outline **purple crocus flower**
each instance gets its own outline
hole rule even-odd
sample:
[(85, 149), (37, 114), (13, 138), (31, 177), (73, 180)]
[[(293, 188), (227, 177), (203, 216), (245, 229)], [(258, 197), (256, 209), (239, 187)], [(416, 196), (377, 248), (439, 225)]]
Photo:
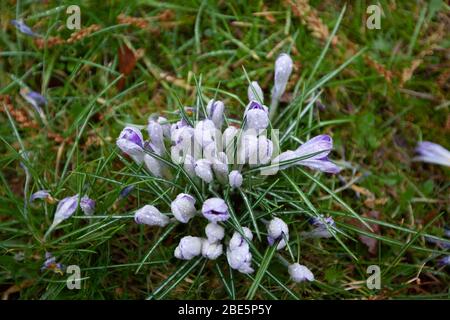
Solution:
[(50, 197), (51, 196), (49, 190), (40, 190), (34, 193), (30, 196), (30, 200), (28, 201), (32, 202), (37, 199), (46, 199)]
[(244, 116), (246, 117), (246, 121), (245, 128), (248, 129), (254, 129), (258, 130), (267, 128), (269, 124), (268, 108), (258, 102), (253, 100), (247, 106), (245, 110)]
[(289, 232), (287, 224), (281, 219), (276, 217), (271, 220), (267, 226), (268, 237), (267, 237), (269, 245), (273, 245), (275, 242), (279, 240), (279, 242), (277, 246), (277, 250), (279, 250), (285, 247), (287, 242), (285, 241), (289, 239)]
[(42, 107), (48, 103), (45, 97), (44, 97), (40, 94), (38, 92), (32, 91), (27, 88), (22, 88), (20, 91), (21, 96), (29, 103), (31, 104), (38, 114), (43, 115), (44, 113)]
[(419, 154), (412, 160), (442, 165), (445, 166), (450, 167), (450, 151), (449, 151), (440, 145), (432, 142), (426, 141), (419, 143), (415, 151)]
[(162, 125), (156, 120), (152, 118), (149, 118), (149, 122), (147, 128), (151, 142), (155, 147), (157, 150), (158, 148), (158, 154), (162, 154), (165, 150), (164, 139), (164, 129)]
[(264, 103), (264, 97), (263, 92), (261, 88), (258, 83), (259, 82), (253, 81), (252, 81), (250, 85), (248, 87), (248, 97), (249, 101), (253, 101), (251, 100), (262, 102), (260, 103)]
[(26, 35), (33, 37), (38, 37), (39, 35), (32, 30), (29, 26), (27, 26), (23, 20), (19, 19), (20, 20), (11, 20), (11, 24), (15, 26), (17, 30)]
[(179, 259), (186, 260), (190, 260), (194, 258), (196, 256), (200, 255), (202, 251), (202, 239), (198, 237), (188, 236), (184, 236), (180, 241), (174, 252), (174, 256)]
[(160, 212), (157, 208), (152, 205), (145, 205), (145, 206), (135, 212), (135, 214), (134, 218), (136, 223), (139, 224), (145, 224), (151, 226), (158, 226), (162, 227), (166, 226), (169, 222), (169, 218), (165, 215)]
[(443, 258), (439, 259), (438, 264), (441, 266), (450, 266), (450, 255), (446, 255), (448, 256), (444, 256)]
[(195, 203), (196, 201), (194, 197), (186, 193), (182, 193), (177, 195), (176, 199), (171, 203), (171, 209), (172, 213), (176, 219), (182, 223), (186, 223), (192, 218), (196, 215), (197, 211), (195, 207)]
[(251, 241), (253, 238), (251, 231), (246, 227), (242, 227), (246, 240), (238, 231), (234, 232), (233, 236), (230, 241), (227, 250), (227, 260), (231, 268), (235, 269), (242, 273), (248, 274), (253, 272), (255, 270), (251, 267), (252, 255), (250, 251), (249, 245), (247, 241)]
[(230, 216), (228, 210), (228, 208), (224, 200), (220, 198), (210, 198), (205, 201), (202, 208), (202, 213), (205, 218), (212, 222), (226, 221)]
[[(305, 157), (305, 159), (289, 164), (280, 165), (280, 169), (284, 169), (296, 165), (303, 165), (315, 170), (330, 173), (338, 173), (341, 169), (327, 158), (333, 147), (333, 142), (331, 137), (327, 135), (319, 135), (309, 140), (294, 151), (290, 150), (282, 153), (280, 155), (273, 159), (272, 164), (276, 164), (285, 161), (292, 160), (296, 158)], [(268, 170), (270, 175), (272, 170)]]
[(312, 272), (305, 266), (298, 263), (294, 263), (294, 264), (289, 265), (288, 270), (289, 275), (290, 275), (292, 280), (295, 282), (299, 283), (305, 281), (314, 281), (314, 276)]
[(89, 196), (85, 195), (80, 199), (80, 206), (84, 214), (90, 216), (88, 215), (92, 215), (95, 211), (96, 202), (88, 197)]
[(144, 142), (142, 134), (139, 129), (129, 126), (123, 129), (118, 138), (116, 142), (117, 146), (126, 154), (132, 157), (136, 162), (140, 164), (144, 159), (144, 154), (145, 154), (143, 150)]
[(305, 232), (301, 233), (302, 237), (306, 239), (309, 238), (330, 238), (333, 236), (331, 232), (332, 229), (335, 228), (335, 223), (332, 217), (325, 217), (321, 214), (320, 217), (314, 217), (310, 219), (310, 223), (315, 227), (312, 231), (308, 232)]
[(133, 191), (135, 186), (134, 185), (130, 185), (130, 186), (125, 187), (121, 190), (119, 194), (119, 198), (123, 199), (124, 198), (125, 198)]
[(52, 270), (56, 273), (64, 274), (63, 273), (64, 266), (60, 263), (57, 263), (56, 261), (56, 257), (53, 256), (50, 252), (46, 252), (45, 255), (45, 260), (41, 268), (41, 272), (45, 271), (46, 270)]
[(76, 195), (64, 198), (58, 203), (54, 217), (54, 219), (52, 224), (53, 225), (49, 228), (52, 229), (57, 225), (63, 221), (71, 217), (75, 212), (78, 206), (79, 196), (77, 193)]
[(229, 177), (229, 183), (232, 189), (233, 188), (240, 188), (243, 182), (243, 178), (241, 173), (239, 171), (235, 170), (234, 170), (230, 172)]

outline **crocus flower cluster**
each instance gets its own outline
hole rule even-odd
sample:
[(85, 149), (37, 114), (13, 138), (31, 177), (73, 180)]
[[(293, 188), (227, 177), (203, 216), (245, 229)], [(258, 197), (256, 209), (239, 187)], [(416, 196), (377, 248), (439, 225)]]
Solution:
[[(319, 135), (301, 144), (295, 149), (279, 153), (273, 136), (268, 136), (267, 131), (276, 132), (270, 125), (270, 109), (264, 103), (264, 92), (257, 82), (253, 80), (248, 87), (248, 102), (244, 110), (240, 128), (225, 118), (226, 107), (223, 101), (212, 99), (203, 107), (191, 108), (187, 107), (177, 113), (181, 117), (172, 121), (160, 116), (152, 116), (148, 119), (146, 139), (138, 126), (132, 125), (126, 126), (119, 135), (116, 142), (117, 147), (139, 165), (144, 167), (150, 175), (167, 180), (181, 172), (190, 185), (203, 186), (201, 191), (226, 189), (230, 192), (245, 192), (247, 178), (251, 178), (251, 174), (272, 175), (282, 170), (298, 165), (327, 173), (337, 173), (341, 169), (328, 158), (333, 146), (333, 139), (328, 135)], [(170, 204), (170, 212), (161, 212), (156, 206), (148, 204), (136, 211), (134, 217), (136, 223), (152, 226), (164, 227), (171, 223), (188, 224), (194, 219), (206, 219), (205, 236), (189, 235), (182, 237), (174, 251), (174, 257), (183, 260), (189, 260), (200, 256), (212, 260), (218, 259), (222, 254), (226, 244), (226, 258), (230, 267), (242, 273), (248, 274), (254, 272), (251, 253), (253, 234), (250, 228), (240, 226), (227, 236), (225, 228), (234, 210), (230, 210), (229, 205), (216, 191), (212, 197), (205, 196), (200, 200), (198, 193), (188, 194), (190, 187), (175, 196)], [(275, 61), (275, 73), (271, 107), (275, 108), (286, 88), (293, 66), (292, 60), (287, 54), (283, 54)], [(265, 221), (267, 229), (267, 245), (276, 245), (276, 250), (282, 250), (289, 246), (289, 226), (279, 217), (274, 217), (269, 221)], [(298, 282), (306, 280), (312, 281), (314, 277), (307, 267), (297, 263), (289, 266), (289, 273), (294, 281)], [(318, 221), (315, 226), (323, 230)]]

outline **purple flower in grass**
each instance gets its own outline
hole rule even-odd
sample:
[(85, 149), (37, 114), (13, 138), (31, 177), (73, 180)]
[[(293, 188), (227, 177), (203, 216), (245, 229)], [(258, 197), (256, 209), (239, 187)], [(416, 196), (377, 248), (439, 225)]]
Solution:
[(174, 252), (174, 256), (179, 259), (186, 260), (190, 260), (199, 255), (202, 253), (202, 239), (198, 237), (186, 236), (180, 240), (180, 241)]
[(291, 264), (288, 268), (288, 271), (293, 281), (299, 283), (305, 281), (314, 281), (314, 276), (312, 272), (305, 266), (298, 263), (293, 263), (295, 264)]
[(207, 240), (209, 239), (202, 239), (202, 256), (210, 260), (214, 260), (218, 258), (223, 252), (223, 245), (220, 243), (214, 242), (212, 243)]
[(450, 266), (450, 255), (446, 255), (448, 256), (444, 256), (443, 258), (439, 259), (438, 264), (440, 266)]
[(90, 216), (88, 215), (92, 215), (95, 211), (96, 202), (92, 199), (91, 199), (86, 195), (84, 195), (80, 200), (80, 207), (84, 214)]
[(259, 82), (253, 81), (252, 81), (250, 85), (248, 87), (248, 100), (250, 101), (254, 100), (259, 102), (264, 103), (264, 97), (263, 92), (261, 88), (258, 83)]
[(302, 232), (301, 234), (303, 238), (331, 238), (333, 235), (331, 230), (336, 227), (336, 225), (332, 217), (325, 217), (321, 214), (320, 217), (315, 217), (311, 218), (309, 222), (315, 227), (312, 231), (308, 232)]
[(229, 183), (232, 189), (233, 188), (240, 188), (243, 182), (243, 178), (241, 173), (239, 171), (235, 170), (234, 170), (230, 172), (229, 177)]
[(48, 103), (46, 98), (37, 92), (29, 90), (28, 88), (22, 88), (20, 91), (21, 96), (29, 103), (32, 105), (35, 110), (41, 117), (45, 117), (44, 114), (44, 110), (43, 112), (42, 106), (44, 106)]
[(287, 224), (281, 219), (276, 217), (271, 220), (267, 226), (268, 235), (267, 240), (268, 238), (269, 245), (273, 245), (275, 242), (279, 240), (279, 242), (277, 246), (277, 250), (279, 250), (285, 247), (286, 246), (286, 242), (289, 238), (289, 232)]
[(205, 233), (207, 237), (207, 240), (211, 243), (219, 242), (220, 241), (224, 238), (225, 232), (224, 228), (219, 225), (216, 223), (210, 222), (205, 228)]
[(209, 119), (212, 120), (216, 128), (219, 129), (222, 127), (224, 120), (224, 108), (225, 110), (224, 104), (222, 101), (218, 101), (213, 99), (208, 102), (206, 109), (207, 113)]
[(261, 129), (265, 129), (268, 127), (269, 123), (268, 108), (258, 102), (253, 100), (247, 106), (244, 115), (246, 119), (245, 129), (254, 129), (258, 130)]
[(272, 93), (272, 99), (279, 100), (284, 92), (289, 78), (292, 72), (293, 68), (293, 62), (291, 58), (288, 54), (283, 53), (278, 56), (275, 63), (274, 85)]
[(213, 176), (212, 165), (211, 161), (210, 161), (206, 159), (200, 159), (195, 162), (195, 166), (194, 169), (197, 176), (205, 182), (207, 183), (211, 183), (212, 182), (214, 177)]
[(230, 216), (228, 210), (228, 208), (224, 200), (220, 198), (210, 198), (205, 201), (202, 208), (202, 213), (205, 218), (212, 222), (226, 221)]
[(158, 154), (162, 154), (165, 150), (164, 139), (164, 129), (162, 125), (156, 120), (150, 117), (149, 120), (148, 124), (147, 129), (150, 139), (151, 142), (155, 148), (158, 152)]
[(15, 26), (17, 30), (26, 35), (33, 37), (37, 37), (40, 36), (36, 33), (27, 25), (25, 23), (23, 20), (19, 19), (20, 20), (11, 20), (11, 24)]
[[(328, 173), (338, 173), (341, 169), (327, 158), (333, 147), (333, 141), (331, 137), (327, 135), (319, 135), (309, 140), (293, 151), (291, 150), (284, 152), (272, 160), (272, 164), (277, 164), (284, 161), (293, 160), (297, 158), (304, 158), (303, 160), (299, 160), (295, 162), (287, 164), (281, 164), (279, 168), (284, 169), (288, 168), (294, 165), (301, 165), (317, 170)], [(270, 170), (266, 170), (271, 174), (274, 169)]]
[(130, 186), (125, 187), (122, 189), (121, 190), (119, 194), (119, 198), (123, 199), (124, 198), (125, 198), (133, 191), (135, 187), (134, 185), (130, 185)]
[(139, 164), (143, 162), (145, 153), (143, 149), (144, 145), (144, 142), (142, 134), (140, 130), (136, 128), (131, 126), (126, 126), (121, 132), (116, 142), (117, 145), (123, 152), (131, 157)]
[(145, 224), (151, 226), (158, 226), (162, 227), (166, 226), (169, 222), (169, 218), (165, 215), (160, 212), (157, 208), (151, 205), (145, 205), (145, 206), (135, 212), (134, 218), (136, 223), (139, 224)]
[(429, 163), (442, 165), (445, 166), (450, 167), (450, 151), (438, 144), (426, 141), (419, 143), (415, 150), (419, 155), (413, 158), (414, 161), (420, 161)]
[(253, 272), (255, 270), (251, 267), (252, 255), (250, 251), (249, 245), (247, 241), (250, 241), (254, 238), (249, 228), (243, 227), (243, 231), (246, 239), (238, 232), (234, 232), (233, 236), (230, 241), (227, 250), (227, 260), (231, 268), (235, 269), (242, 273), (248, 274)]
[(74, 214), (77, 209), (78, 206), (79, 196), (77, 193), (76, 195), (68, 197), (65, 198), (60, 201), (59, 202), (57, 206), (52, 225), (49, 230), (51, 230), (63, 221), (69, 218)]
[(42, 272), (46, 270), (52, 270), (56, 273), (58, 273), (62, 275), (64, 271), (64, 266), (60, 263), (56, 262), (56, 257), (53, 256), (50, 252), (46, 252), (45, 255), (45, 260), (41, 268), (41, 272)]
[(182, 193), (177, 195), (176, 199), (171, 203), (171, 209), (172, 213), (177, 220), (183, 223), (187, 223), (189, 220), (195, 216), (197, 211), (195, 207), (195, 203), (196, 201), (194, 197), (188, 194)]
[(31, 195), (29, 201), (32, 202), (37, 199), (49, 199), (51, 196), (49, 190), (39, 190)]

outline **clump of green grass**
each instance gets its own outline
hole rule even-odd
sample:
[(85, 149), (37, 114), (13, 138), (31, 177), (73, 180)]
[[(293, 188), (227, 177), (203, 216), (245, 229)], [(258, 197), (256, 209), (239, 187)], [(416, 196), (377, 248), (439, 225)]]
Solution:
[[(101, 28), (78, 42), (39, 49), (31, 38), (18, 33), (7, 21), (21, 17), (36, 31), (46, 36), (68, 38), (71, 32), (65, 28), (65, 5), (17, 3), (16, 7), (7, 2), (1, 3), (0, 62), (0, 95), (10, 97), (11, 110), (2, 98), (0, 122), (1, 179), (0, 202), (1, 289), (9, 298), (32, 299), (89, 299), (171, 298), (214, 299), (262, 298), (277, 299), (369, 298), (448, 298), (448, 269), (437, 266), (436, 259), (447, 251), (425, 241), (426, 236), (445, 242), (442, 228), (448, 220), (448, 169), (410, 162), (416, 142), (422, 139), (448, 145), (448, 85), (443, 80), (447, 69), (445, 52), (449, 44), (445, 37), (435, 39), (431, 35), (448, 23), (448, 7), (441, 1), (426, 3), (380, 2), (384, 10), (381, 30), (364, 30), (365, 3), (349, 4), (344, 12), (340, 3), (310, 1), (332, 33), (355, 44), (359, 47), (355, 52), (344, 40), (336, 46), (316, 39), (286, 5), (268, 5), (275, 22), (253, 13), (264, 11), (262, 4), (177, 2), (165, 3), (146, 1), (91, 8), (80, 1), (83, 28), (96, 23)], [(242, 113), (249, 79), (259, 81), (266, 93), (271, 86), (273, 58), (266, 56), (288, 36), (293, 40), (283, 42), (277, 52), (290, 52), (297, 64), (285, 98), (272, 125), (288, 134), (281, 137), (282, 149), (291, 149), (315, 134), (326, 132), (333, 135), (337, 147), (334, 156), (346, 168), (337, 178), (294, 167), (273, 179), (252, 184), (243, 195), (233, 193), (227, 200), (244, 225), (251, 225), (252, 213), (258, 218), (275, 213), (285, 217), (291, 229), (290, 247), (293, 255), (313, 270), (317, 281), (299, 285), (291, 282), (278, 256), (291, 261), (290, 252), (275, 253), (258, 244), (253, 248), (255, 273), (247, 276), (231, 271), (221, 259), (216, 262), (199, 259), (182, 263), (172, 257), (180, 236), (202, 232), (203, 225), (171, 225), (164, 229), (146, 229), (132, 223), (133, 210), (151, 202), (166, 207), (183, 186), (175, 179), (166, 186), (117, 152), (114, 141), (125, 123), (146, 123), (149, 114), (160, 113), (172, 118), (181, 105), (197, 107), (215, 95), (225, 102), (230, 119), (238, 121)], [(48, 188), (56, 199), (77, 193), (86, 193), (97, 200), (96, 214), (88, 219), (79, 213), (63, 223), (46, 241), (44, 235), (52, 221), (55, 204), (44, 203), (23, 205), (33, 191)], [(307, 218), (319, 213), (333, 216), (341, 233), (330, 239), (303, 240), (299, 232), (308, 229)], [(66, 275), (40, 271), (46, 251), (52, 252), (64, 265), (80, 265), (82, 273), (81, 290), (67, 290)], [(117, 23), (118, 14), (148, 18), (158, 15), (165, 10), (173, 11), (172, 25), (148, 19), (161, 29), (160, 34)], [(116, 88), (121, 78), (118, 51), (123, 45), (146, 52), (129, 75), (122, 90)], [(45, 109), (48, 123), (44, 124), (20, 96), (19, 88), (26, 86), (45, 95), (49, 102)], [(365, 284), (368, 265), (381, 266), (381, 290), (369, 290)], [(433, 47), (411, 78), (400, 87), (400, 75), (421, 53)], [(391, 81), (366, 63), (367, 56), (393, 73)], [(370, 254), (360, 236), (376, 240), (376, 254)], [(119, 198), (120, 191), (129, 186), (136, 187), (127, 198)], [(372, 227), (372, 231), (353, 221), (355, 214)], [(320, 112), (312, 101), (318, 97), (327, 108)], [(367, 191), (382, 202), (371, 202)], [(21, 166), (21, 161), (28, 169), (28, 177)], [(21, 110), (26, 119), (19, 117), (16, 110)], [(367, 213), (378, 212), (377, 219)]]

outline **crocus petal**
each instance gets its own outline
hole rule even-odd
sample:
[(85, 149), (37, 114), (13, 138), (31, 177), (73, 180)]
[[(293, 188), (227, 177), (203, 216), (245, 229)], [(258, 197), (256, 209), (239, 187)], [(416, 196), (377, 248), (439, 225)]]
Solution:
[(243, 178), (241, 173), (239, 171), (235, 170), (234, 170), (230, 172), (229, 177), (229, 183), (232, 188), (240, 188), (243, 182)]
[(224, 200), (219, 198), (210, 198), (205, 201), (202, 207), (202, 213), (205, 218), (212, 222), (226, 221), (229, 217), (228, 207), (227, 206)]
[(261, 88), (258, 83), (259, 82), (253, 81), (252, 81), (250, 85), (248, 87), (248, 100), (251, 101), (253, 100), (262, 103), (264, 103), (264, 97), (263, 92)]
[(169, 222), (169, 218), (165, 215), (160, 212), (157, 208), (151, 205), (145, 205), (145, 206), (135, 212), (134, 218), (136, 223), (139, 224), (145, 224), (151, 226), (158, 226), (162, 227), (166, 226)]
[(314, 281), (314, 276), (312, 272), (305, 266), (298, 263), (293, 263), (295, 264), (291, 264), (288, 268), (288, 271), (290, 275), (292, 280), (298, 283), (300, 282), (307, 281)]
[(298, 162), (297, 164), (303, 165), (315, 170), (318, 170), (323, 172), (335, 174), (340, 172), (341, 168), (339, 167), (335, 164), (327, 159), (323, 159), (325, 160), (303, 160)]
[(283, 53), (278, 56), (276, 60), (275, 65), (274, 86), (272, 94), (278, 101), (284, 92), (289, 78), (292, 72), (293, 66), (293, 62), (291, 58), (288, 54)]
[(198, 177), (207, 183), (211, 183), (213, 180), (213, 176), (212, 165), (210, 161), (205, 159), (200, 159), (196, 161), (195, 166), (195, 172)]
[(216, 132), (216, 128), (214, 122), (208, 119), (200, 121), (196, 124), (194, 131), (194, 134), (195, 140), (200, 146), (205, 147), (215, 140)]
[(138, 162), (138, 163), (142, 163), (144, 157), (144, 153), (143, 149), (144, 143), (143, 139), (142, 134), (139, 129), (129, 126), (123, 129), (118, 138), (116, 142), (117, 146), (126, 154), (133, 156), (134, 160)]
[(157, 159), (151, 155), (147, 154), (145, 154), (144, 157), (144, 162), (146, 167), (150, 172), (153, 176), (158, 177), (162, 177), (163, 175), (163, 168), (161, 162)]
[(214, 260), (218, 258), (223, 252), (223, 245), (219, 243), (212, 243), (207, 240), (208, 239), (203, 239), (202, 242), (202, 256), (210, 260)]
[(37, 199), (46, 199), (50, 197), (51, 196), (49, 190), (40, 190), (34, 193), (30, 196), (30, 200), (28, 201), (32, 202)]
[(183, 223), (187, 223), (190, 219), (194, 217), (196, 214), (195, 202), (196, 202), (195, 198), (188, 194), (182, 193), (177, 195), (176, 199), (171, 203), (171, 209), (172, 213), (177, 220)]
[(328, 135), (319, 135), (312, 138), (306, 142), (296, 149), (297, 157), (301, 157), (310, 156), (306, 160), (311, 160), (322, 159), (327, 156), (331, 151), (333, 147), (333, 142), (332, 138)]
[(54, 227), (63, 221), (69, 218), (75, 213), (76, 209), (77, 209), (79, 196), (78, 197), (78, 194), (73, 196), (64, 198), (58, 203), (54, 217), (52, 227)]
[(421, 161), (446, 166), (450, 166), (450, 151), (449, 151), (440, 145), (432, 142), (425, 141), (420, 143), (416, 149), (417, 154), (418, 153), (417, 157), (413, 158), (414, 161)]
[(205, 233), (209, 242), (213, 243), (218, 242), (222, 240), (225, 234), (225, 232), (224, 228), (217, 224), (217, 223), (209, 222), (205, 229)]
[(161, 154), (165, 150), (164, 141), (164, 130), (161, 124), (153, 119), (151, 118), (150, 117), (149, 122), (147, 128), (150, 139), (152, 144), (159, 150)]
[(245, 126), (246, 129), (251, 129), (262, 130), (267, 128), (269, 124), (268, 108), (262, 105), (256, 101), (251, 101), (247, 106), (244, 114), (246, 119)]
[(277, 250), (279, 250), (285, 247), (286, 245), (285, 239), (289, 240), (289, 232), (287, 224), (282, 220), (281, 219), (276, 217), (271, 220), (267, 226), (268, 236), (268, 241), (270, 245), (273, 245), (276, 241), (280, 240), (279, 244), (278, 242)]
[(186, 260), (190, 260), (196, 256), (200, 255), (202, 251), (202, 239), (198, 237), (186, 236), (180, 240), (180, 241), (174, 252), (174, 256), (179, 259)]
[(95, 211), (96, 202), (85, 195), (80, 200), (80, 207), (85, 215), (92, 215)]
[(33, 37), (35, 37), (40, 36), (32, 30), (29, 26), (27, 26), (23, 20), (11, 20), (11, 24), (15, 26), (17, 30), (24, 34)]
[(208, 116), (209, 119), (212, 120), (216, 128), (219, 129), (222, 127), (224, 120), (224, 108), (225, 110), (224, 103), (221, 101), (217, 101), (213, 99), (208, 102), (206, 109)]

